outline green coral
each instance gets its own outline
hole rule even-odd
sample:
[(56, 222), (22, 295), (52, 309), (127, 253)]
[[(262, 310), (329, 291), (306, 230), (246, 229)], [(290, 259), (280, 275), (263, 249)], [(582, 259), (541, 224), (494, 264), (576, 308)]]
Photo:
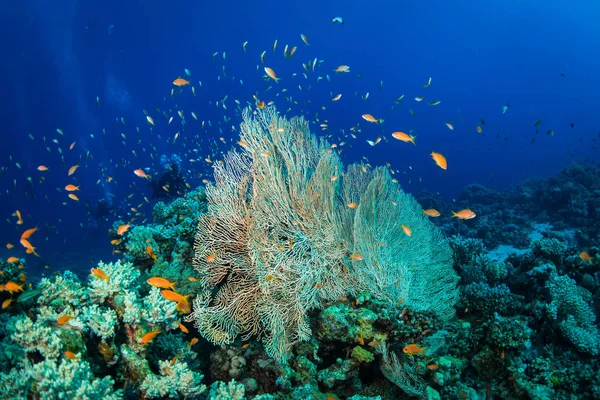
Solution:
[(199, 373), (191, 371), (188, 367), (187, 363), (177, 360), (173, 363), (167, 360), (159, 361), (159, 374), (155, 375), (151, 373), (147, 374), (141, 384), (140, 389), (147, 398), (183, 398), (193, 399), (197, 398), (207, 389), (201, 382), (203, 376)]
[(546, 285), (551, 297), (551, 301), (547, 306), (547, 312), (550, 317), (556, 324), (562, 335), (574, 345), (579, 350), (597, 356), (600, 352), (600, 331), (595, 324), (596, 317), (591, 306), (586, 302), (583, 292), (585, 289), (578, 287), (575, 281), (567, 276), (556, 276), (548, 281)]
[(535, 240), (532, 243), (532, 251), (535, 256), (548, 260), (552, 262), (556, 265), (560, 265), (566, 251), (566, 247), (563, 243), (556, 239), (552, 238), (543, 238), (545, 239)]
[(89, 292), (93, 302), (102, 303), (111, 298), (117, 293), (136, 288), (139, 282), (140, 272), (131, 263), (119, 261), (115, 263), (106, 264), (101, 261), (98, 266), (108, 277), (108, 279), (102, 279), (95, 276), (90, 277), (89, 284)]
[(49, 399), (96, 399), (115, 400), (122, 399), (123, 395), (120, 390), (114, 391), (113, 387), (114, 383), (111, 377), (95, 378), (88, 362), (71, 360), (64, 357), (59, 360), (51, 358), (22, 369), (14, 369), (8, 374), (0, 374), (0, 393), (10, 393), (12, 399), (44, 398)]
[(226, 383), (219, 381), (215, 382), (211, 385), (210, 390), (208, 394), (208, 398), (212, 400), (245, 400), (245, 388), (243, 384), (238, 383), (234, 380), (229, 381), (231, 382)]

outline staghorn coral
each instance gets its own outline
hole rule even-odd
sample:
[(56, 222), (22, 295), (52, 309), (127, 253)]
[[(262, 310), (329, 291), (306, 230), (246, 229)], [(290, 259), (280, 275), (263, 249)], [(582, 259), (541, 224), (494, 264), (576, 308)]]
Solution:
[[(422, 215), (420, 206), (393, 183), (387, 169), (379, 168), (372, 171), (363, 165), (351, 165), (342, 177), (343, 167), (337, 154), (329, 151), (326, 142), (318, 139), (309, 132), (307, 122), (300, 118), (287, 120), (278, 116), (273, 107), (260, 111), (254, 119), (246, 109), (240, 139), (247, 144), (243, 154), (232, 151), (215, 168), (215, 184), (206, 187), (208, 210), (199, 220), (194, 266), (200, 275), (203, 291), (194, 299), (194, 311), (190, 318), (205, 337), (216, 344), (232, 343), (239, 334), (245, 339), (253, 335), (262, 337), (268, 354), (281, 361), (287, 360), (293, 343), (306, 340), (311, 336), (307, 313), (345, 295), (366, 291), (392, 305), (401, 299), (416, 310), (433, 310), (443, 319), (451, 318), (456, 297), (456, 277), (451, 268), (450, 249), (434, 226)], [(410, 237), (402, 231), (401, 223), (410, 227), (414, 233)]]

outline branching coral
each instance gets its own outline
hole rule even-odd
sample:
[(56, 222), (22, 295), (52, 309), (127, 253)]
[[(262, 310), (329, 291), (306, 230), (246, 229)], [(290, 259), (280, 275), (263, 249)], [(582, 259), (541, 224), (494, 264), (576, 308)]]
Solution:
[(200, 383), (203, 377), (200, 373), (189, 370), (187, 363), (176, 360), (173, 364), (169, 360), (159, 361), (159, 366), (160, 374), (156, 375), (149, 373), (145, 378), (139, 389), (144, 393), (146, 398), (176, 398), (197, 399), (207, 388)]
[(39, 398), (50, 399), (98, 399), (115, 400), (124, 398), (120, 390), (114, 391), (112, 387), (114, 383), (111, 377), (95, 378), (88, 362), (84, 361), (74, 361), (63, 357), (60, 361), (53, 359), (47, 359), (24, 369), (13, 369), (8, 375), (0, 375), (0, 393), (6, 394), (11, 393), (10, 398), (17, 399)]
[[(301, 118), (287, 120), (278, 116), (273, 107), (260, 111), (254, 118), (246, 109), (241, 130), (241, 139), (245, 149), (244, 153), (230, 152), (221, 163), (215, 164), (215, 184), (206, 186), (208, 212), (199, 219), (194, 266), (200, 275), (204, 291), (194, 299), (194, 312), (191, 316), (202, 334), (216, 344), (230, 343), (238, 336), (263, 335), (267, 353), (279, 360), (286, 360), (293, 343), (309, 339), (311, 334), (307, 316), (308, 311), (350, 293), (365, 291), (392, 304), (401, 299), (417, 310), (433, 310), (443, 319), (451, 318), (456, 297), (456, 277), (452, 270), (450, 249), (436, 229), (422, 214), (418, 204), (395, 185), (386, 169), (369, 170), (365, 165), (351, 165), (345, 173), (339, 158), (326, 143), (310, 133), (307, 122)], [(413, 236), (405, 234), (402, 225), (410, 227)], [(218, 292), (212, 297), (209, 292), (216, 288)]]

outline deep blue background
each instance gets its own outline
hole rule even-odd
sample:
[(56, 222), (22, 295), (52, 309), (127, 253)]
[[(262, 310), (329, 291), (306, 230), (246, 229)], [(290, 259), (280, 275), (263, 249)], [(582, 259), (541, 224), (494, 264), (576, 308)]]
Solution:
[[(0, 213), (3, 222), (0, 243), (12, 242), (17, 247), (6, 254), (25, 255), (18, 243), (21, 230), (37, 225), (46, 228), (31, 237), (43, 259), (27, 258), (33, 263), (75, 264), (111, 253), (106, 226), (90, 227), (86, 206), (107, 195), (125, 210), (140, 205), (152, 192), (132, 170), (148, 167), (151, 173), (160, 173), (159, 155), (180, 154), (192, 183), (198, 183), (210, 170), (205, 162), (189, 163), (190, 158), (216, 157), (228, 148), (217, 139), (235, 140), (240, 120), (233, 99), (245, 104), (256, 91), (259, 99), (273, 102), (290, 116), (303, 113), (321, 135), (318, 125), (327, 119), (332, 142), (340, 143), (341, 131), (360, 124), (358, 139), (344, 138), (352, 146), (342, 153), (347, 162), (366, 157), (375, 166), (389, 161), (406, 191), (433, 190), (451, 198), (467, 183), (477, 182), (495, 188), (507, 188), (528, 177), (552, 175), (572, 162), (598, 159), (600, 64), (600, 6), (594, 1), (407, 1), (250, 2), (236, 1), (37, 1), (7, 6), (0, 19), (1, 48), (2, 140), (0, 150)], [(172, 79), (184, 75), (184, 68), (190, 69), (197, 96), (193, 98), (189, 87), (171, 99)], [(279, 84), (264, 81), (259, 55), (267, 49), (265, 65), (273, 68), (281, 79)], [(417, 147), (391, 139), (391, 132), (415, 129)], [(434, 165), (428, 154), (434, 150), (447, 156), (449, 167), (445, 172)], [(81, 185), (79, 204), (68, 199), (63, 189), (68, 182)], [(323, 62), (304, 79), (302, 64), (316, 57)], [(366, 112), (386, 120), (383, 125), (367, 124), (360, 116)], [(299, 46), (291, 60), (282, 55), (285, 44)], [(17, 208), (23, 213), (25, 224), (17, 227), (12, 214)], [(341, 63), (352, 67), (347, 75), (332, 72)], [(151, 131), (143, 113), (145, 108), (157, 124)], [(81, 167), (73, 177), (67, 177), (66, 170), (78, 162)], [(373, 148), (364, 140), (374, 140), (380, 135), (386, 139)], [(227, 94), (227, 111), (214, 105)], [(183, 110), (188, 126), (182, 127), (176, 110)], [(475, 131), (482, 117), (486, 122), (482, 136)], [(344, 17), (344, 26), (330, 23), (333, 16)], [(174, 123), (168, 126), (163, 110), (174, 117)], [(43, 174), (35, 170), (42, 163), (51, 169)], [(405, 94), (403, 106), (393, 103), (400, 94)], [(302, 44), (300, 33), (308, 35), (310, 46)], [(336, 93), (344, 94), (339, 103), (329, 100)], [(540, 119), (544, 120), (537, 135), (533, 124)], [(437, 107), (426, 105), (435, 98), (443, 102)], [(287, 95), (298, 101), (297, 106), (284, 101)], [(275, 38), (279, 40), (275, 56), (271, 51)], [(456, 130), (452, 132), (443, 124), (452, 121)], [(178, 130), (181, 134), (176, 144), (170, 143)], [(420, 94), (426, 98), (419, 104), (413, 99)], [(150, 217), (151, 205), (140, 208)], [(333, 82), (316, 79), (329, 74)], [(511, 106), (504, 115), (501, 107), (510, 102)], [(248, 40), (247, 54), (242, 51), (242, 43)], [(72, 152), (67, 149), (73, 140), (77, 143)], [(64, 153), (64, 164), (57, 150), (60, 146)], [(431, 76), (431, 88), (422, 87)], [(64, 137), (55, 132), (58, 127), (66, 133)], [(212, 122), (201, 129), (200, 121)], [(556, 136), (545, 135), (550, 128)], [(369, 91), (370, 99), (360, 100)], [(193, 110), (200, 120), (190, 117)]]

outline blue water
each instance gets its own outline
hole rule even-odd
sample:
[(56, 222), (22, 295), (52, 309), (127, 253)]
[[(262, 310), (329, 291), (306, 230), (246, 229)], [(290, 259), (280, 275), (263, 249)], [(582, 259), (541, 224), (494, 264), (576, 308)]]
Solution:
[[(432, 190), (452, 199), (465, 184), (477, 182), (498, 190), (510, 187), (531, 176), (550, 176), (574, 161), (597, 161), (600, 138), (600, 77), (600, 30), (596, 27), (600, 9), (596, 2), (520, 1), (485, 2), (463, 1), (392, 2), (386, 1), (277, 2), (113, 1), (37, 1), (7, 5), (1, 17), (1, 40), (2, 145), (0, 149), (0, 214), (3, 218), (0, 242), (18, 245), (20, 231), (37, 225), (43, 230), (31, 239), (43, 258), (27, 257), (33, 265), (52, 263), (54, 268), (66, 267), (65, 253), (73, 264), (111, 257), (108, 230), (115, 218), (95, 222), (89, 211), (100, 198), (110, 199), (117, 215), (128, 221), (134, 207), (151, 219), (152, 190), (132, 170), (145, 167), (155, 177), (164, 171), (159, 157), (179, 155), (189, 184), (195, 186), (210, 175), (210, 166), (203, 160), (208, 155), (215, 159), (235, 142), (240, 119), (234, 100), (254, 103), (252, 93), (265, 102), (271, 101), (288, 116), (304, 115), (318, 134), (330, 134), (331, 143), (348, 142), (342, 155), (347, 163), (366, 157), (372, 165), (390, 164), (406, 191)], [(173, 78), (186, 77), (184, 69), (189, 69), (198, 96), (193, 96), (189, 86), (171, 96)], [(415, 130), (417, 147), (391, 139), (391, 132)], [(434, 150), (448, 158), (448, 171), (440, 170), (428, 156)], [(69, 183), (80, 185), (79, 202), (73, 202), (62, 188)], [(273, 67), (281, 81), (263, 81), (263, 66)], [(302, 65), (316, 58), (323, 61), (304, 78)], [(367, 112), (386, 121), (382, 125), (369, 124), (360, 117)], [(359, 123), (361, 131), (356, 140), (341, 134)], [(299, 47), (292, 59), (282, 57), (285, 44)], [(25, 222), (20, 227), (11, 215), (18, 208)], [(337, 73), (333, 70), (341, 64), (350, 65), (351, 73)], [(156, 124), (151, 130), (142, 110), (154, 118)], [(68, 178), (68, 167), (79, 163), (80, 169)], [(331, 24), (333, 16), (343, 17), (345, 25)], [(372, 148), (367, 142), (380, 136), (385, 139)], [(226, 110), (214, 104), (227, 95)], [(51, 169), (43, 174), (35, 169), (41, 163)], [(177, 111), (183, 111), (187, 125), (182, 127)], [(299, 34), (306, 34), (311, 45), (304, 45)], [(265, 65), (260, 63), (260, 53), (266, 49)], [(170, 126), (162, 111), (175, 118)], [(328, 130), (321, 133), (319, 124), (327, 122)], [(344, 94), (339, 102), (330, 101), (338, 93)], [(437, 106), (426, 105), (437, 98), (442, 102)], [(404, 93), (402, 106), (393, 101)], [(298, 104), (289, 104), (284, 97), (291, 96)], [(445, 127), (446, 121), (454, 124), (454, 132)], [(274, 55), (271, 49), (276, 38), (279, 42)], [(415, 96), (425, 96), (424, 102), (415, 102)], [(535, 121), (543, 120), (536, 134)], [(431, 76), (431, 87), (422, 88)], [(249, 41), (246, 54), (242, 42)], [(503, 115), (502, 106), (511, 105)]]

